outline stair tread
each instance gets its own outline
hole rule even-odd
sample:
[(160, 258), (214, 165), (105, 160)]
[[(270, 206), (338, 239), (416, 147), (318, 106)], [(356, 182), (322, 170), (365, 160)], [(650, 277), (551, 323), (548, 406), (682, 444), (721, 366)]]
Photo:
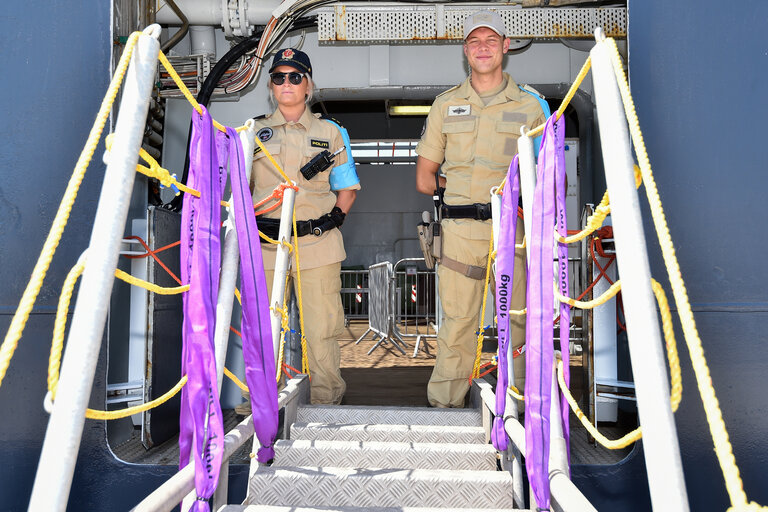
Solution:
[(245, 504), (285, 505), (296, 507), (313, 506), (362, 507), (407, 507), (412, 506), (441, 507), (453, 509), (462, 507), (497, 508), (508, 507), (513, 501), (512, 479), (510, 473), (498, 471), (405, 469), (361, 469), (326, 467), (265, 467), (258, 470), (249, 483), (249, 492)]
[(296, 422), (357, 423), (382, 424), (436, 425), (451, 426), (482, 426), (482, 419), (478, 409), (440, 409), (425, 407), (340, 406), (320, 405), (299, 406)]
[(489, 444), (465, 444), (363, 441), (315, 440), (280, 440), (275, 445), (276, 452), (274, 466), (326, 466), (360, 468), (361, 467), (372, 468), (455, 469), (493, 471), (497, 469), (496, 450)]
[(371, 441), (429, 442), (448, 443), (479, 443), (484, 444), (486, 440), (484, 427), (478, 426), (409, 425), (401, 424), (334, 423), (304, 422), (296, 422), (291, 427), (291, 439), (301, 439)]
[[(228, 505), (219, 509), (217, 512), (432, 512), (445, 511), (445, 508), (431, 507), (380, 507), (376, 506), (370, 507), (307, 507), (260, 505)], [(451, 510), (458, 512), (508, 512), (509, 508), (452, 508)], [(514, 509), (520, 512), (532, 512), (526, 509), (526, 510)]]

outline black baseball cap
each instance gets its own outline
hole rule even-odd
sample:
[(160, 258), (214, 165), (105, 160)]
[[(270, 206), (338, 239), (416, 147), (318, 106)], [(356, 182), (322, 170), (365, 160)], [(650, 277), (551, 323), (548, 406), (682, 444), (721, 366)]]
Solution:
[(291, 48), (280, 49), (275, 55), (268, 73), (273, 73), (275, 68), (284, 65), (292, 67), (302, 73), (307, 73), (311, 78), (312, 74), (312, 69), (310, 60), (307, 54), (299, 50)]

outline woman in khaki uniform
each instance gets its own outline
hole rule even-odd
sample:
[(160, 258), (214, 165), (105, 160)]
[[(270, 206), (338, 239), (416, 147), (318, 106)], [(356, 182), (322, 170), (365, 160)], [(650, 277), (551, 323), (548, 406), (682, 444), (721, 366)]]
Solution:
[[(313, 92), (312, 69), (309, 57), (299, 50), (288, 48), (278, 51), (269, 70), (270, 75), (269, 88), (277, 108), (274, 113), (255, 119), (257, 136), (288, 177), (299, 186), (295, 201), (295, 212), (299, 235), (298, 241), (305, 331), (308, 344), (308, 358), (311, 377), (311, 403), (340, 403), (346, 388), (339, 371), (340, 350), (337, 338), (342, 332), (344, 315), (340, 295), (341, 282), (340, 277), (341, 262), (346, 258), (340, 226), (355, 200), (359, 185), (345, 130), (332, 121), (321, 119), (306, 106)], [(265, 199), (284, 179), (258, 146), (253, 158), (251, 185), (254, 202)], [(300, 170), (323, 150), (333, 153), (341, 149), (329, 168), (307, 178)], [(266, 276), (270, 295), (277, 247), (264, 242), (262, 246)], [(280, 209), (258, 216), (259, 229), (264, 232), (275, 229)], [(296, 286), (296, 260), (292, 258), (287, 294)]]

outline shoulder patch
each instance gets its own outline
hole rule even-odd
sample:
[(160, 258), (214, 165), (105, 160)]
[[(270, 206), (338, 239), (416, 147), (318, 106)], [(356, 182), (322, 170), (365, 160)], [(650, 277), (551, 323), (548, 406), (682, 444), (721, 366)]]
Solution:
[(273, 131), (272, 128), (266, 127), (264, 127), (259, 130), (256, 135), (258, 139), (262, 142), (266, 142), (271, 139), (273, 135)]

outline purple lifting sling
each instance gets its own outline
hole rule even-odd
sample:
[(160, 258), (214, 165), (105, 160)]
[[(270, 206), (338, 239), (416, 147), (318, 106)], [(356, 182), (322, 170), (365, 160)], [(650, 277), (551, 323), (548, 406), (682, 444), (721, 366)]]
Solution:
[[(538, 165), (529, 238), (530, 264), (528, 277), (527, 300), (525, 413), (526, 431), (526, 467), (538, 510), (550, 509), (549, 472), (551, 387), (554, 355), (552, 316), (554, 297), (552, 257), (554, 248), (554, 230), (556, 225), (559, 234), (566, 236), (564, 137), (564, 122), (557, 122), (555, 113), (546, 122)], [(564, 340), (563, 353), (566, 383), (568, 382), (568, 347), (570, 316), (570, 306), (560, 304), (560, 339)], [(558, 242), (558, 287), (561, 293), (568, 295), (567, 245)], [(568, 444), (568, 418), (567, 403), (564, 404), (560, 417), (553, 421), (562, 421), (564, 436)]]
[(181, 224), (181, 282), (191, 285), (189, 291), (183, 294), (183, 330), (182, 373), (188, 376), (187, 385), (182, 389), (179, 440), (181, 469), (187, 465), (191, 454), (195, 465), (195, 484), (197, 499), (192, 507), (192, 511), (209, 512), (207, 499), (211, 497), (217, 485), (224, 447), (223, 422), (219, 399), (214, 345), (215, 309), (218, 294), (221, 253), (220, 248), (221, 200), (226, 178), (225, 170), (226, 151), (217, 151), (225, 148), (226, 136), (217, 130), (214, 135), (211, 116), (203, 106), (202, 115), (194, 111), (190, 155), (189, 186), (200, 191), (199, 199), (190, 194), (184, 195)]
[(496, 263), (496, 307), (498, 338), (498, 363), (496, 395), (496, 412), (492, 432), (492, 441), (495, 448), (501, 451), (506, 450), (508, 446), (508, 438), (505, 431), (503, 419), (505, 411), (506, 399), (506, 392), (508, 385), (508, 365), (513, 363), (507, 359), (509, 343), (509, 316), (515, 264), (515, 246), (518, 211), (518, 203), (520, 188), (518, 166), (518, 155), (516, 155), (510, 164), (507, 175), (505, 189), (502, 195), (499, 235)]
[(273, 445), (278, 427), (278, 408), (274, 350), (273, 350), (268, 296), (258, 231), (252, 198), (246, 178), (244, 158), (240, 138), (232, 128), (227, 128), (230, 146), (230, 176), (235, 215), (235, 222), (241, 261), (242, 337), (246, 381), (249, 388), (255, 434), (261, 445), (257, 455), (258, 462), (266, 462), (274, 457)]

